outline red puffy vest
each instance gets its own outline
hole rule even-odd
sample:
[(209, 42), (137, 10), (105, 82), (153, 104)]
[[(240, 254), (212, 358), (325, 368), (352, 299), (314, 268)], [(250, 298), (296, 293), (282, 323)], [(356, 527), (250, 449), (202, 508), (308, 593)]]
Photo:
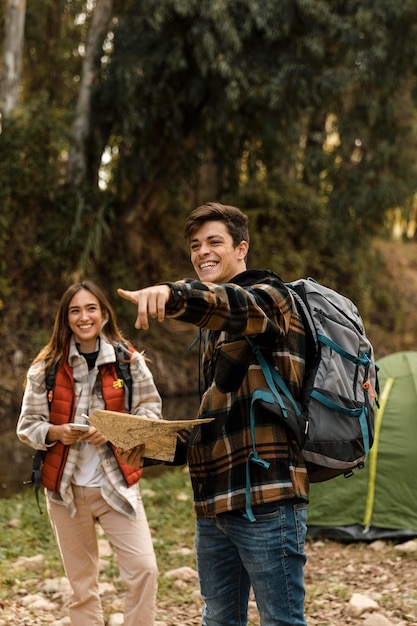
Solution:
[[(72, 369), (65, 360), (63, 364), (58, 367), (56, 374), (52, 402), (50, 408), (50, 423), (57, 425), (74, 421), (75, 402), (74, 383)], [(70, 446), (59, 441), (47, 450), (42, 467), (42, 484), (48, 489), (59, 493), (59, 489)], [(121, 412), (125, 412), (125, 395), (123, 386), (115, 384), (118, 378), (115, 366), (113, 363), (100, 366), (102, 391), (106, 409)], [(128, 486), (134, 485), (140, 478), (143, 470), (124, 463), (117, 454), (114, 445), (110, 444), (121, 471)]]

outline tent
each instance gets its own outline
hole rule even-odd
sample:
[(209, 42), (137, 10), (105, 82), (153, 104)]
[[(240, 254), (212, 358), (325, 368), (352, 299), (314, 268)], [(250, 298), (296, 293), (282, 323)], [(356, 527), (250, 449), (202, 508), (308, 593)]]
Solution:
[(375, 440), (364, 468), (355, 470), (354, 475), (347, 478), (340, 476), (324, 483), (312, 484), (310, 490), (310, 503), (308, 509), (308, 535), (314, 538), (323, 537), (342, 542), (369, 541), (380, 539), (403, 541), (417, 536), (417, 352), (397, 352), (378, 360), (379, 369), (380, 399), (375, 418)]

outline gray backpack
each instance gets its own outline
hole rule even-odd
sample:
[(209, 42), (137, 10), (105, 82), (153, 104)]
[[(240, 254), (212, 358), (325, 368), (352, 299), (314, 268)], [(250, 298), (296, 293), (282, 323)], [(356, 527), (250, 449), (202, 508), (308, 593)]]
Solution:
[(321, 482), (343, 474), (347, 477), (353, 473), (353, 469), (363, 467), (374, 438), (374, 408), (375, 396), (379, 391), (376, 366), (372, 346), (365, 334), (363, 322), (355, 305), (346, 297), (308, 278), (286, 284), (294, 298), (305, 325), (307, 342), (306, 375), (302, 391), (302, 406), (298, 406), (278, 372), (267, 360), (262, 352), (253, 342), (249, 342), (263, 370), (269, 389), (267, 393), (261, 391), (255, 402), (261, 403), (263, 409), (272, 410), (272, 399), (275, 412), (292, 434), (302, 449), (311, 482)]

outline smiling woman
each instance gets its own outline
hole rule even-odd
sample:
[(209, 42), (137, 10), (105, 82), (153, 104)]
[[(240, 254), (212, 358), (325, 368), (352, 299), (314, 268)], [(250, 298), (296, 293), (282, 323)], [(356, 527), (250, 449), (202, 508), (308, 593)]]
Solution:
[[(112, 543), (120, 566), (120, 575), (127, 588), (125, 607), (125, 626), (135, 626), (139, 623), (148, 626), (153, 625), (158, 572), (151, 536), (138, 485), (142, 470), (123, 461), (105, 435), (92, 425), (86, 424), (86, 417), (96, 410), (105, 409), (122, 413), (131, 408), (134, 414), (158, 420), (161, 416), (161, 399), (144, 358), (124, 338), (117, 326), (114, 312), (106, 296), (98, 286), (88, 280), (70, 285), (60, 300), (50, 340), (37, 356), (29, 369), (17, 429), (19, 440), (44, 453), (42, 464), (42, 484), (46, 488), (47, 508), (73, 594), (69, 611), (72, 626), (81, 626), (86, 623), (105, 625), (98, 587), (99, 564), (97, 547), (96, 522), (100, 524)], [(127, 394), (116, 363), (129, 363), (131, 385)], [(54, 364), (54, 386), (49, 385), (49, 372)], [(86, 432), (81, 432), (79, 424), (87, 426)], [(124, 354), (121, 360), (115, 352)]]

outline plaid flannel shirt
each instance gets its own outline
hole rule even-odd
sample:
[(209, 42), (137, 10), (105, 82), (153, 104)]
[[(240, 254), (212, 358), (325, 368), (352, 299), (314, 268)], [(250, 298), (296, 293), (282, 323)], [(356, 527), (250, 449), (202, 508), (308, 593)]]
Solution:
[[(250, 473), (250, 506), (281, 500), (308, 500), (308, 477), (300, 449), (279, 424), (265, 415), (256, 417), (254, 442), (251, 434), (250, 409), (253, 391), (267, 387), (263, 373), (245, 337), (250, 337), (272, 357), (274, 365), (284, 379), (295, 398), (299, 400), (305, 367), (305, 334), (301, 318), (297, 312), (291, 294), (278, 276), (268, 271), (247, 271), (234, 278), (229, 284), (219, 285), (187, 279), (170, 284), (172, 294), (166, 308), (169, 316), (207, 329), (203, 361), (205, 388), (199, 411), (200, 418), (214, 417), (214, 422), (194, 427), (191, 433), (182, 433), (180, 437), (188, 447), (187, 457), (193, 488), (196, 517), (213, 517), (224, 512), (238, 509), (245, 510), (247, 486), (247, 468)], [(268, 469), (248, 461), (255, 445), (261, 457), (270, 464)]]

